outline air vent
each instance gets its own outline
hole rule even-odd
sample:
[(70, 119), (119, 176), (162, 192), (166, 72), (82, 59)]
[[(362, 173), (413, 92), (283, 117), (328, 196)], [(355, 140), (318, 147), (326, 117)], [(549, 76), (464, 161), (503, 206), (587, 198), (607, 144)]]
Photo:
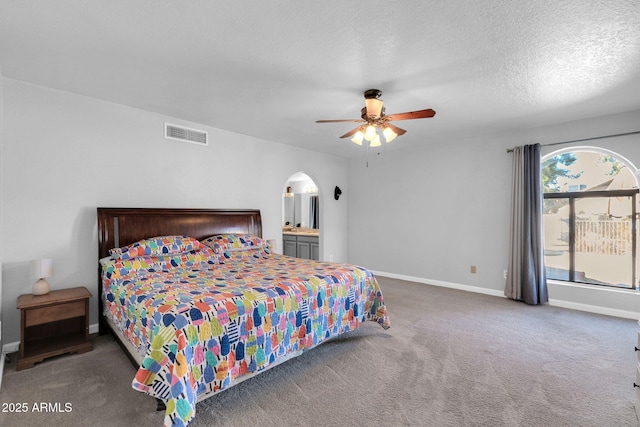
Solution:
[(165, 138), (170, 139), (189, 142), (198, 144), (203, 145), (208, 145), (208, 133), (205, 131), (187, 128), (182, 126), (172, 125), (174, 124), (165, 123)]

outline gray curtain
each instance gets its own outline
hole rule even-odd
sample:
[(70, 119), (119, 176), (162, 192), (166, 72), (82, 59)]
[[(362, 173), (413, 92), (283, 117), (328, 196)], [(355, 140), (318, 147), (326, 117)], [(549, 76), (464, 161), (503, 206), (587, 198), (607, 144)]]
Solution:
[(546, 303), (548, 299), (545, 269), (544, 264), (544, 250), (542, 221), (543, 217), (542, 202), (543, 202), (540, 163), (540, 144), (513, 148), (513, 159), (512, 206), (510, 228), (510, 252), (505, 294), (509, 299), (520, 300), (532, 305)]

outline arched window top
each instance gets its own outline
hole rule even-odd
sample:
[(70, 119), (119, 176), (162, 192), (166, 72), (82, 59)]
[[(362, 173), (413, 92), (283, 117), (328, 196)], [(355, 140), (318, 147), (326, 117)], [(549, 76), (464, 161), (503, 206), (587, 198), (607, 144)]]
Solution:
[(542, 158), (541, 168), (543, 192), (550, 193), (617, 190), (638, 188), (637, 169), (631, 162), (614, 152), (603, 149), (591, 147), (572, 147), (553, 152)]

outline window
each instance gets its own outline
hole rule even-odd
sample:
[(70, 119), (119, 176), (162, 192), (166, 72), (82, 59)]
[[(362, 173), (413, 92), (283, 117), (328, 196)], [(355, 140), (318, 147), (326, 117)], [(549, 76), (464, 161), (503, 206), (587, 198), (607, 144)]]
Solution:
[(542, 158), (541, 169), (544, 198), (544, 216), (545, 260), (547, 278), (588, 284), (619, 287), (638, 290), (637, 254), (638, 238), (637, 220), (640, 209), (635, 166), (620, 156), (607, 150), (587, 148), (574, 149), (556, 151)]

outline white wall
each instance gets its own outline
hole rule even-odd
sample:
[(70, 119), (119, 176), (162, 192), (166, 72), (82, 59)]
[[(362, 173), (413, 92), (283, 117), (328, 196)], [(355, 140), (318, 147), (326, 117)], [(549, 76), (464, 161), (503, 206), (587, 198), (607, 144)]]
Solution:
[[(49, 280), (53, 289), (85, 285), (92, 293), (90, 323), (97, 324), (97, 230), (96, 207), (259, 208), (263, 214), (263, 237), (281, 240), (282, 187), (293, 173), (302, 170), (313, 176), (322, 194), (321, 214), (323, 231), (321, 254), (324, 260), (330, 253), (339, 261), (347, 261), (346, 225), (348, 200), (333, 201), (332, 190), (335, 185), (347, 187), (347, 160), (195, 124), (124, 106), (5, 78), (1, 81), (4, 97), (4, 138), (2, 171), (3, 187), (2, 249), (4, 253), (3, 333), (5, 345), (19, 340), (19, 313), (15, 306), (17, 296), (31, 291), (27, 266), (29, 259), (48, 257), (54, 259), (54, 277)], [(163, 126), (164, 121), (209, 131), (210, 143), (207, 147), (164, 139)]]
[[(505, 282), (502, 272), (507, 268), (509, 229), (511, 170), (511, 156), (505, 150), (514, 146), (535, 143), (543, 144), (640, 130), (640, 111), (627, 113), (533, 129), (529, 131), (458, 141), (424, 141), (424, 148), (407, 151), (388, 152), (369, 160), (369, 167), (360, 159), (351, 159), (349, 171), (349, 261), (367, 266), (376, 272), (496, 295), (503, 295)], [(613, 292), (549, 284), (549, 298), (554, 304), (614, 314), (627, 315), (640, 312), (640, 294), (631, 292)], [(640, 135), (593, 141), (590, 145), (596, 145), (616, 151), (640, 167)], [(544, 147), (544, 154), (566, 146)], [(477, 274), (470, 273), (470, 265), (477, 265)]]

